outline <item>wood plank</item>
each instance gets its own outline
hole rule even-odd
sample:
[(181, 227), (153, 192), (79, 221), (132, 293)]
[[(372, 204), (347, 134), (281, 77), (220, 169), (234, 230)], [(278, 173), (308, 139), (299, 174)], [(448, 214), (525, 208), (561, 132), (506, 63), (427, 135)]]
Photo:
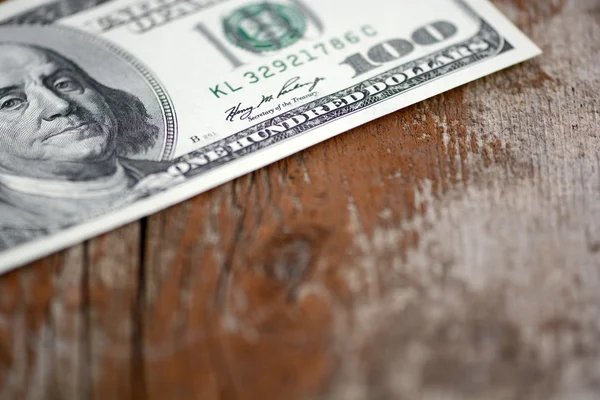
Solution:
[(598, 130), (600, 123), (600, 8), (596, 0), (495, 0), (496, 4), (545, 50), (543, 56), (382, 118), (150, 217), (0, 277), (0, 398), (297, 399), (594, 399), (600, 397), (600, 268), (600, 172)]

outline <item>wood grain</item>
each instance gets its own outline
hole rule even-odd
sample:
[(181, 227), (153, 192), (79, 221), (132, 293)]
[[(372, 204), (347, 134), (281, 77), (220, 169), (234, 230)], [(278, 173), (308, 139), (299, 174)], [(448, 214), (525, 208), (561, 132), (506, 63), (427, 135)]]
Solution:
[(370, 399), (596, 399), (600, 397), (600, 44), (600, 3), (596, 0), (498, 0), (494, 2), (546, 52), (543, 56), (382, 118), (157, 214), (0, 277), (0, 399)]

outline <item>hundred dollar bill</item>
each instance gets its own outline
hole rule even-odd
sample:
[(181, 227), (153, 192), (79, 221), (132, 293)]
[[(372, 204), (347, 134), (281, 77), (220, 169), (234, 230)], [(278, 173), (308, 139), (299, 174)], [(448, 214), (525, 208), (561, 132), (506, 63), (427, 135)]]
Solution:
[(0, 5), (0, 273), (162, 209), (381, 116), (539, 54), (539, 49), (485, 0), (163, 0), (17, 0)]

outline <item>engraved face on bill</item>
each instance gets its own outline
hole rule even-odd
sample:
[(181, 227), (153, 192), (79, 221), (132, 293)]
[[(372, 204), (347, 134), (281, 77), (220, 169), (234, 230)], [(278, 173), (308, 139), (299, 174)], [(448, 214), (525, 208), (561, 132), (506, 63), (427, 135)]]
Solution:
[(149, 194), (148, 182), (160, 180), (160, 173), (170, 165), (164, 162), (172, 149), (174, 127), (171, 108), (167, 95), (147, 71), (130, 56), (105, 42), (69, 29), (33, 27), (0, 27), (0, 237), (0, 249), (6, 249), (90, 219), (117, 207), (121, 207)]
[(47, 0), (23, 0), (0, 7), (0, 272), (144, 216), (366, 122), (538, 54), (539, 50), (485, 0), (369, 1), (332, 0), (327, 2), (308, 0), (116, 0), (85, 3)]

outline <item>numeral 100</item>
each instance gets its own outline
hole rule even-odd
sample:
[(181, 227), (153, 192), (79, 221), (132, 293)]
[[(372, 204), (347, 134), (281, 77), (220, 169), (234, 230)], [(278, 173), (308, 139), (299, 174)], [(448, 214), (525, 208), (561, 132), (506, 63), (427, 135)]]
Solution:
[(443, 21), (438, 21), (416, 29), (411, 36), (412, 42), (405, 39), (390, 39), (375, 45), (370, 48), (365, 54), (361, 53), (355, 53), (346, 58), (340, 65), (346, 64), (353, 68), (355, 73), (354, 78), (379, 67), (386, 63), (393, 61), (406, 56), (414, 50), (415, 44), (425, 46), (432, 45), (448, 39), (457, 33), (457, 29), (455, 25), (449, 22)]

